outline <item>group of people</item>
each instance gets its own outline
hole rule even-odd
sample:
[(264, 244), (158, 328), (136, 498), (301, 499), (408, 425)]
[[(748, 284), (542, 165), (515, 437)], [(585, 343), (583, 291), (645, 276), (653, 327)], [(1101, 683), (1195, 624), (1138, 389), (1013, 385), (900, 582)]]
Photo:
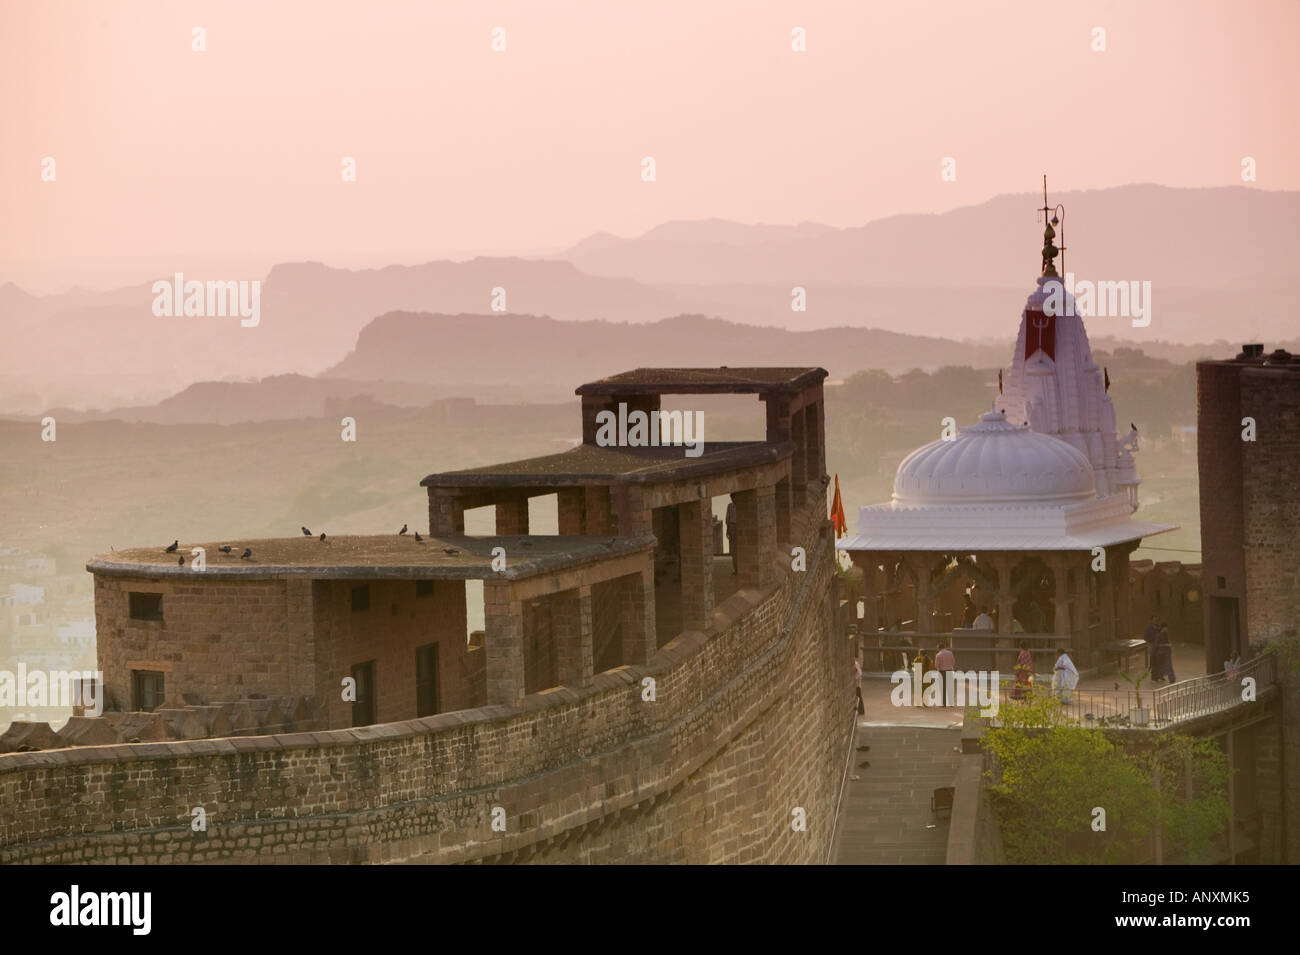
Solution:
[[(1054, 694), (1062, 703), (1070, 703), (1079, 680), (1079, 671), (1069, 655), (1067, 648), (1060, 646), (1053, 671), (1052, 688)], [(1031, 696), (1034, 679), (1033, 655), (1027, 643), (1022, 641), (1019, 645), (1019, 651), (1015, 666), (1015, 680), (1011, 690), (1011, 699), (1016, 700), (1026, 700)]]
[(1165, 680), (1172, 684), (1176, 681), (1172, 656), (1172, 645), (1167, 622), (1158, 619), (1155, 615), (1151, 615), (1143, 636), (1148, 646), (1150, 675), (1153, 682)]
[(941, 705), (946, 706), (951, 705), (947, 698), (948, 672), (955, 670), (955, 656), (946, 642), (940, 641), (933, 656), (924, 648), (919, 649), (912, 662), (913, 667), (919, 664), (921, 668), (922, 680), (931, 671), (938, 670), (942, 676), (939, 681)]

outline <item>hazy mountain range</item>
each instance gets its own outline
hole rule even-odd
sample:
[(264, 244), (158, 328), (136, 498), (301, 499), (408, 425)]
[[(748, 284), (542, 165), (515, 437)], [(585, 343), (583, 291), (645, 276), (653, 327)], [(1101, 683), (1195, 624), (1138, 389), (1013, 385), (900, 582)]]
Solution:
[[(896, 216), (846, 230), (807, 222), (796, 226), (748, 225), (718, 220), (666, 223), (636, 239), (597, 234), (550, 259), (488, 258), (354, 271), (308, 262), (276, 265), (263, 279), (258, 327), (242, 328), (238, 317), (155, 317), (151, 282), (110, 291), (34, 296), (11, 284), (0, 285), (0, 413), (153, 404), (198, 382), (294, 375), (438, 385), (428, 397), (532, 394), (550, 400), (585, 379), (641, 364), (822, 364), (836, 376), (871, 366), (895, 371), (948, 364), (997, 366), (1006, 362), (1023, 301), (1038, 271), (1042, 227), (1032, 211), (1042, 198), (1020, 194), (939, 215)], [(1096, 318), (1089, 326), (1095, 340), (1114, 337), (1154, 350), (1157, 342), (1190, 344), (1233, 338), (1231, 343), (1192, 351), (1219, 355), (1247, 339), (1274, 347), (1297, 332), (1290, 305), (1299, 286), (1300, 194), (1243, 188), (1184, 189), (1136, 185), (1052, 196), (1065, 205), (1066, 268), (1084, 279), (1152, 282), (1151, 325), (1137, 329), (1125, 318)], [(316, 406), (326, 393), (291, 379), (263, 391), (263, 400)], [(807, 311), (791, 311), (791, 288), (806, 288)], [(187, 280), (256, 279), (185, 270)], [(504, 289), (506, 312), (493, 312), (494, 289)]]

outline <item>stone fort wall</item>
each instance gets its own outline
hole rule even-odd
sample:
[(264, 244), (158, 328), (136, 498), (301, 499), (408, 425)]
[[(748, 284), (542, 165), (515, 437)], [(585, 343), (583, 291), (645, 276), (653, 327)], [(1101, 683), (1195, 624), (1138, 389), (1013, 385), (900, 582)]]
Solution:
[[(807, 572), (794, 573), (784, 555), (775, 588), (741, 591), (717, 608), (714, 633), (688, 632), (665, 644), (649, 663), (598, 674), (589, 688), (560, 687), (528, 696), (519, 707), (483, 707), (398, 723), (313, 733), (80, 748), (0, 756), (0, 863), (381, 862), (555, 861), (560, 862), (821, 862), (827, 858), (854, 715), (852, 643), (834, 627), (832, 542), (827, 521), (815, 520), (802, 538), (809, 555)], [(204, 807), (207, 831), (193, 831), (191, 809)], [(655, 680), (655, 701), (644, 700), (643, 678)], [(496, 808), (504, 810), (505, 832), (492, 828)], [(803, 810), (806, 830), (792, 828), (796, 808)]]

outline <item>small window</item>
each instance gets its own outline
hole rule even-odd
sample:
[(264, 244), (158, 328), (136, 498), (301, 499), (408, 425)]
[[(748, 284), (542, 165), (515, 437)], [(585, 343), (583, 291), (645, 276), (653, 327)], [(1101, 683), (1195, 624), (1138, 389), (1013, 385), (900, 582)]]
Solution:
[(356, 697), (352, 705), (352, 726), (372, 725), (375, 721), (376, 706), (374, 678), (374, 660), (352, 666), (351, 674), (355, 682)]
[(162, 603), (163, 599), (163, 594), (130, 592), (129, 597), (129, 615), (131, 619), (140, 620), (161, 621), (163, 617)]
[(417, 718), (436, 714), (439, 710), (438, 703), (438, 645), (435, 643), (416, 648)]
[(159, 707), (164, 701), (164, 673), (157, 671), (132, 670), (132, 709), (138, 711), (151, 712)]
[(416, 597), (432, 597), (434, 592), (434, 580), (416, 580), (415, 591)]
[(370, 606), (370, 589), (368, 585), (362, 585), (351, 588), (351, 608), (353, 612), (367, 611)]

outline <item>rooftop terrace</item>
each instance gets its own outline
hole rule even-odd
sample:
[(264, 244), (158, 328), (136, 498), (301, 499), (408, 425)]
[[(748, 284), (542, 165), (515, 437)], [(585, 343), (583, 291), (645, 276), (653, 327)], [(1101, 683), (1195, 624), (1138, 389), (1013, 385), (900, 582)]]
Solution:
[(656, 392), (680, 394), (732, 394), (786, 392), (797, 392), (824, 380), (828, 373), (822, 368), (795, 367), (785, 368), (761, 367), (724, 368), (641, 368), (611, 376), (578, 386), (575, 393), (579, 395), (637, 395)]
[(793, 453), (795, 446), (791, 442), (732, 441), (702, 443), (700, 456), (689, 457), (682, 446), (638, 447), (603, 447), (588, 443), (559, 453), (483, 467), (427, 475), (420, 483), (427, 487), (507, 486), (511, 487), (656, 483), (769, 463)]
[[(263, 578), (294, 575), (326, 579), (517, 579), (651, 549), (654, 537), (508, 535), (504, 536), (424, 538), (420, 543), (411, 535), (328, 537), (324, 543), (313, 537), (182, 543), (177, 553), (167, 554), (164, 547), (138, 548), (99, 555), (86, 565), (89, 572), (111, 576), (139, 576), (189, 578), (199, 575), (228, 578)], [(205, 548), (206, 570), (197, 572), (192, 566), (191, 551), (195, 546)], [(507, 568), (499, 572), (492, 568), (494, 548), (505, 548)], [(249, 559), (240, 558), (245, 547), (254, 551)], [(222, 545), (232, 546), (229, 555), (218, 550)], [(178, 564), (178, 556), (185, 556), (185, 565)]]

